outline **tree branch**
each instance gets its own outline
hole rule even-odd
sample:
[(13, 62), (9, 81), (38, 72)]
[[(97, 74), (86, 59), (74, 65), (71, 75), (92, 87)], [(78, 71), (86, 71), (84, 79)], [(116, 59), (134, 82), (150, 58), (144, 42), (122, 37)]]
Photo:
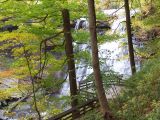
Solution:
[(39, 20), (35, 21), (37, 20), (33, 21), (35, 20), (31, 21), (33, 20), (29, 21), (25, 22), (27, 23), (38, 23), (45, 22), (46, 18), (47, 20), (48, 14), (45, 14), (47, 15), (41, 18), (38, 18), (42, 20), (37, 21)]
[(111, 16), (113, 16), (113, 14), (114, 14), (124, 7), (124, 5), (122, 5), (122, 6), (112, 13)]
[(65, 31), (61, 31), (59, 32), (54, 35), (44, 39), (45, 40), (43, 40), (40, 42), (44, 42), (52, 39), (58, 36)]
[[(33, 95), (33, 91), (32, 93), (30, 93), (20, 99), (14, 104), (12, 104), (14, 105), (9, 108), (8, 112), (12, 112), (19, 104), (19, 103)], [(38, 88), (34, 91), (37, 92), (39, 88)]]
[(23, 44), (24, 54), (24, 55), (26, 59), (29, 72), (30, 76), (30, 77), (32, 84), (33, 95), (35, 108), (39, 118), (39, 120), (41, 120), (41, 118), (40, 111), (38, 110), (36, 98), (35, 91), (34, 77), (32, 75), (31, 69), (28, 56), (27, 56), (26, 52), (27, 52), (24, 45)]

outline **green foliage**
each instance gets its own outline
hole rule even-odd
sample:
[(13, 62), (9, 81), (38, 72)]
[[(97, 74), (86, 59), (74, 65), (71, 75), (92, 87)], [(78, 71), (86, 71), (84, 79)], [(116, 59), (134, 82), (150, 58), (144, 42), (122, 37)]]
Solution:
[(119, 39), (123, 36), (120, 36), (116, 34), (110, 35), (107, 33), (103, 35), (98, 35), (98, 41), (100, 44), (105, 42), (108, 41), (108, 42)]
[(151, 105), (153, 109), (152, 110), (148, 115), (147, 113), (144, 119), (151, 120), (159, 120), (160, 118), (160, 102), (158, 101), (159, 102), (153, 101)]
[(94, 110), (89, 112), (81, 118), (79, 119), (82, 120), (103, 120), (102, 117), (101, 113), (96, 110)]
[(133, 26), (140, 27), (136, 29), (139, 29), (142, 33), (142, 31), (149, 30), (160, 25), (159, 19), (160, 19), (159, 15), (160, 11), (160, 4), (158, 0), (153, 0), (155, 1), (149, 0), (147, 1), (143, 0), (141, 1), (133, 0), (133, 4), (136, 3), (139, 9), (140, 6), (141, 13), (139, 13), (136, 15), (136, 19), (134, 20), (133, 21)]
[(87, 43), (89, 40), (89, 32), (84, 30), (79, 30), (77, 31), (73, 31), (73, 39), (77, 41), (79, 43)]
[(148, 41), (146, 45), (147, 46), (139, 49), (137, 49), (137, 51), (141, 57), (148, 59), (150, 59), (155, 58), (160, 56), (159, 48), (160, 44), (160, 40), (159, 42), (160, 39), (158, 38), (155, 39), (151, 41)]
[[(111, 70), (107, 70), (109, 71), (103, 71), (102, 70), (101, 75), (103, 82), (103, 84), (106, 91), (112, 86), (110, 85), (119, 85), (121, 83), (122, 77), (122, 76), (115, 72)], [(93, 81), (93, 85), (94, 83), (93, 87), (95, 85), (94, 80), (94, 78), (93, 73), (91, 74), (87, 77), (85, 81), (86, 83), (92, 81)], [(93, 92), (95, 92), (94, 90)]]
[[(122, 93), (119, 99), (120, 106), (121, 106), (119, 110), (117, 107), (119, 106), (116, 106), (117, 115), (118, 116), (122, 117), (123, 119), (130, 120), (143, 120), (146, 115), (149, 116), (151, 115), (154, 114), (155, 109), (158, 110), (157, 107), (153, 106), (152, 103), (154, 102), (159, 103), (160, 95), (159, 90), (160, 86), (160, 82), (159, 73), (160, 69), (159, 58), (158, 59), (154, 59), (150, 60), (145, 64), (143, 69), (135, 75), (128, 80), (126, 82), (126, 88)], [(144, 120), (148, 120), (149, 120), (148, 118)], [(155, 116), (153, 117), (157, 117), (159, 116)], [(152, 112), (153, 110), (153, 113)], [(155, 113), (156, 115), (156, 112)]]
[(98, 20), (102, 20), (106, 21), (108, 18), (109, 17), (105, 15), (107, 14), (105, 14), (101, 11), (99, 12), (98, 10), (96, 13), (96, 19)]
[[(130, 78), (125, 82), (125, 88), (122, 92), (121, 94), (116, 100), (119, 104), (113, 102), (112, 105), (111, 105), (117, 118), (121, 120), (160, 120), (159, 111), (160, 89), (160, 76), (159, 78), (160, 65), (159, 61), (160, 59), (159, 46), (160, 48), (159, 36), (154, 36), (154, 38), (149, 41), (145, 42), (144, 47), (136, 50), (138, 53), (138, 55), (145, 59), (144, 62), (143, 66), (140, 71)], [(136, 16), (136, 19), (133, 19), (133, 23), (135, 32), (141, 35), (140, 36), (140, 37), (144, 37), (148, 35), (149, 31), (153, 32), (152, 29), (155, 29), (159, 32), (159, 31), (160, 30), (155, 28), (160, 25), (159, 21), (157, 21), (159, 18), (158, 13), (159, 15), (159, 7), (160, 5), (158, 0), (152, 1), (153, 9), (150, 9), (151, 5), (150, 1), (143, 1), (139, 1), (144, 4), (143, 8), (140, 8), (145, 12), (139, 16)], [(138, 6), (141, 4), (137, 5)]]

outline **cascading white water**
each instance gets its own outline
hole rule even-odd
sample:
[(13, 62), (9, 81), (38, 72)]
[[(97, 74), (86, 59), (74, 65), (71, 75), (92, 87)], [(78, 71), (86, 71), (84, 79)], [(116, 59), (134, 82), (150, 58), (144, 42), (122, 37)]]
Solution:
[(86, 18), (81, 18), (76, 20), (75, 30), (77, 30), (81, 28), (86, 29), (89, 27), (89, 24)]
[[(129, 59), (129, 58), (125, 56), (128, 56), (128, 49), (127, 44), (123, 44), (126, 43), (128, 43), (127, 42), (126, 38), (121, 38), (121, 39), (109, 42), (106, 42), (100, 45), (99, 46), (99, 57), (101, 62), (102, 60), (103, 64), (101, 66), (101, 70), (107, 71), (108, 70), (112, 70), (119, 73), (120, 74), (124, 76), (122, 77), (127, 77), (131, 75), (131, 71)], [(117, 33), (121, 35), (124, 35), (126, 31), (125, 22), (125, 13), (124, 9), (122, 9), (116, 12), (115, 13), (116, 9), (112, 9), (114, 10), (105, 10), (104, 13), (108, 15), (116, 15), (117, 17), (117, 19), (113, 21), (112, 25), (111, 26), (112, 34), (115, 33)], [(85, 78), (93, 72), (93, 70), (92, 68), (88, 66), (83, 62), (83, 61), (78, 64), (76, 64), (76, 77), (77, 83), (82, 80), (87, 79)], [(69, 82), (67, 82), (65, 83), (64, 84), (60, 94), (64, 95), (69, 95)], [(90, 46), (87, 44), (83, 44), (79, 46), (80, 51), (88, 50), (86, 49)], [(137, 69), (139, 69), (140, 64), (138, 60), (137, 62), (137, 57), (135, 57), (136, 65)], [(132, 17), (138, 10), (134, 10), (130, 12)], [(75, 29), (79, 28), (80, 18), (77, 22)], [(140, 47), (139, 45), (135, 44), (134, 47)], [(133, 43), (136, 43), (135, 39), (133, 39)], [(84, 66), (86, 67), (81, 67)]]

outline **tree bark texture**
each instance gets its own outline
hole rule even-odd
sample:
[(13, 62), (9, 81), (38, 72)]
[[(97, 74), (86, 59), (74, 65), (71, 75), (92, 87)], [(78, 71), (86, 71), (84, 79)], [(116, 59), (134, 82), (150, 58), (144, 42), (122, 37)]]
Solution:
[(134, 57), (134, 50), (132, 40), (131, 27), (130, 12), (129, 5), (129, 1), (128, 0), (124, 0), (125, 4), (126, 19), (126, 26), (127, 30), (128, 44), (129, 53), (130, 63), (132, 75), (136, 72), (135, 62)]
[(77, 87), (76, 78), (75, 65), (73, 51), (72, 38), (71, 34), (70, 21), (69, 11), (67, 9), (63, 9), (62, 11), (63, 21), (64, 30), (65, 44), (65, 48), (67, 59), (68, 67), (69, 77), (70, 89), (70, 93), (72, 98), (71, 105), (73, 107), (77, 106), (78, 102), (78, 101), (75, 97), (76, 94), (77, 96)]
[(113, 117), (110, 112), (107, 99), (105, 94), (105, 90), (104, 89), (102, 80), (100, 70), (99, 63), (98, 50), (97, 41), (96, 24), (95, 6), (94, 0), (88, 0), (88, 6), (89, 22), (89, 28), (91, 40), (92, 56), (92, 62), (94, 74), (95, 84), (97, 92), (98, 98), (102, 112), (104, 116), (104, 119), (107, 120), (113, 120)]

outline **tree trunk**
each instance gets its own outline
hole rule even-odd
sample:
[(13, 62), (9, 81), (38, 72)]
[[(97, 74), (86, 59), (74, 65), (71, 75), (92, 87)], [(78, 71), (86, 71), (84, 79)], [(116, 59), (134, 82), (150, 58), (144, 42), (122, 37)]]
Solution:
[(89, 11), (88, 9), (89, 19), (89, 28), (91, 39), (92, 56), (92, 62), (94, 74), (95, 84), (97, 92), (98, 98), (102, 112), (104, 116), (104, 119), (107, 120), (113, 120), (113, 117), (110, 112), (107, 99), (105, 94), (105, 90), (104, 90), (101, 76), (99, 64), (98, 50), (97, 41), (96, 24), (96, 18), (95, 11), (94, 0), (88, 0), (88, 7)]
[(71, 102), (71, 106), (73, 107), (77, 106), (78, 102), (78, 101), (75, 97), (76, 94), (77, 96), (77, 85), (76, 80), (75, 65), (73, 51), (72, 38), (71, 33), (70, 22), (69, 11), (67, 9), (63, 9), (62, 11), (63, 21), (64, 30), (65, 44), (65, 49), (67, 58), (68, 68), (69, 75), (70, 91), (72, 101)]
[(136, 72), (135, 62), (134, 57), (134, 52), (132, 40), (131, 27), (130, 12), (129, 8), (129, 4), (128, 0), (123, 0), (125, 1), (125, 5), (126, 19), (126, 25), (127, 31), (128, 43), (129, 53), (130, 63), (132, 75)]

